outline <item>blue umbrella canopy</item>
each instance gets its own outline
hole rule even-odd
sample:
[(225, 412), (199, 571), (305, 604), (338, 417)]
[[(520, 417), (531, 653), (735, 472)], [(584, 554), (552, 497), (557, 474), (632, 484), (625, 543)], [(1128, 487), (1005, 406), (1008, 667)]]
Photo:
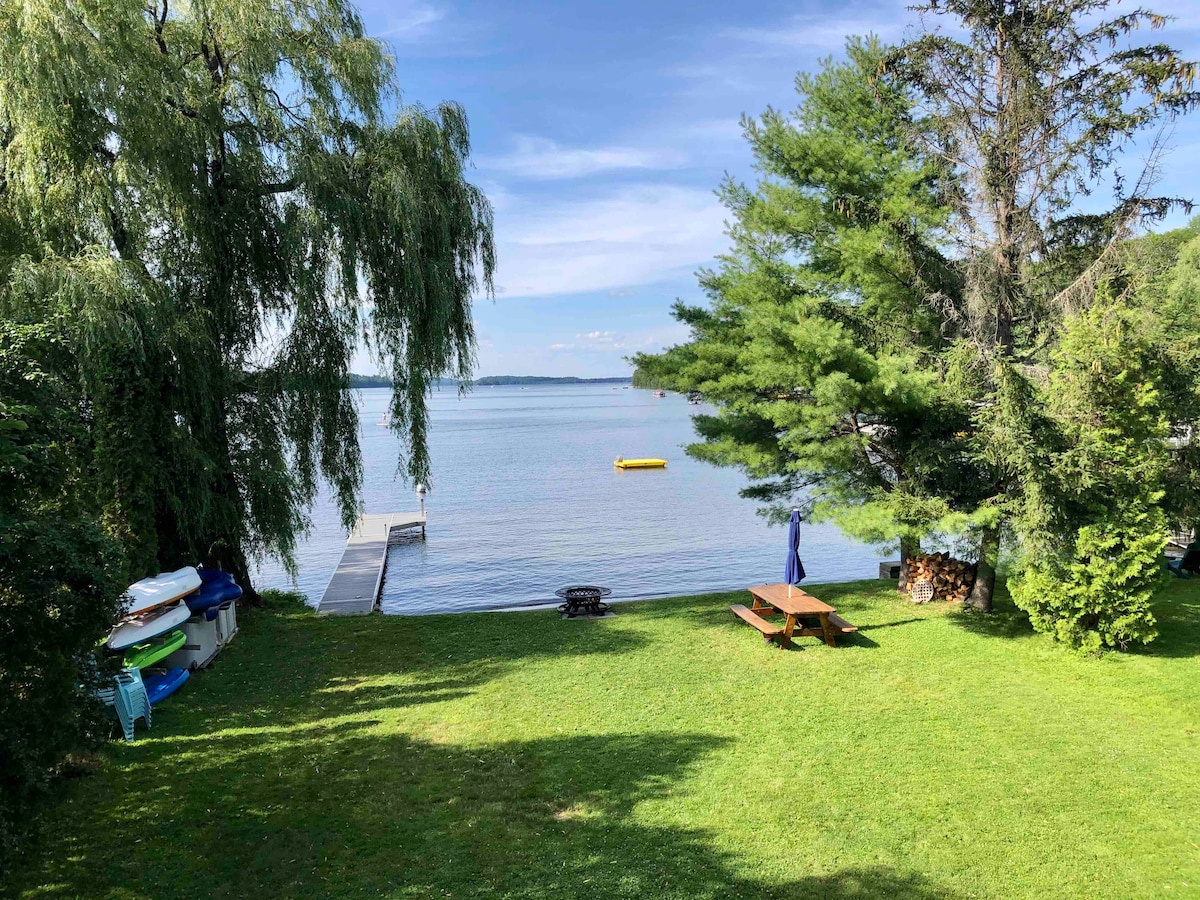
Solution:
[(790, 517), (788, 533), (788, 550), (784, 577), (786, 584), (797, 584), (806, 577), (805, 569), (799, 557), (798, 552), (800, 533), (800, 515), (798, 510), (793, 509)]

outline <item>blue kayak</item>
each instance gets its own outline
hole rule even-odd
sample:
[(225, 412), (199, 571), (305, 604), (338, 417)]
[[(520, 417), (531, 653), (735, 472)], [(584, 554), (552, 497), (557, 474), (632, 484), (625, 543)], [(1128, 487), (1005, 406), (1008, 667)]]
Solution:
[(204, 612), (219, 606), (229, 601), (239, 599), (243, 593), (230, 574), (216, 569), (202, 568), (198, 570), (202, 581), (200, 588), (184, 598), (190, 611), (194, 613)]
[(166, 671), (143, 676), (143, 682), (149, 702), (153, 706), (176, 691), (190, 676), (190, 672), (184, 668), (174, 668)]

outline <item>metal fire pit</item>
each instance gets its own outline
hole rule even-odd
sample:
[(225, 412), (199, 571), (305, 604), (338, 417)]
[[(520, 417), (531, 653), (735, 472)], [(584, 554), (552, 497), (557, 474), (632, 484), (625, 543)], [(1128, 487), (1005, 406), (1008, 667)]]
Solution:
[(602, 602), (603, 598), (611, 595), (611, 589), (599, 586), (584, 585), (566, 587), (555, 591), (556, 596), (565, 601), (558, 606), (558, 611), (569, 619), (579, 615), (602, 616), (609, 610), (609, 604)]

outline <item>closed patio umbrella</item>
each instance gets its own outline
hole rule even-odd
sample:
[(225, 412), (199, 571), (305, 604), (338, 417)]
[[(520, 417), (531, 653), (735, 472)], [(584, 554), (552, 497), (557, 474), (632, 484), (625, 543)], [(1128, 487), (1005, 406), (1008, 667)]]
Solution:
[(785, 566), (785, 580), (788, 585), (788, 592), (790, 597), (792, 584), (797, 584), (806, 577), (805, 569), (798, 555), (798, 549), (800, 533), (800, 517), (798, 509), (793, 509), (789, 520), (787, 560)]

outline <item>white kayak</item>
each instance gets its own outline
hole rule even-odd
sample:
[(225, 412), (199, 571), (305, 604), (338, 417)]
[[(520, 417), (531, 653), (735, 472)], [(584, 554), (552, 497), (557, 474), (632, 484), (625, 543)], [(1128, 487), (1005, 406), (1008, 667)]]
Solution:
[(123, 615), (127, 616), (142, 613), (170, 603), (198, 589), (201, 585), (201, 579), (196, 567), (187, 566), (172, 572), (166, 572), (140, 580), (127, 588), (126, 594), (131, 600)]
[(113, 650), (123, 650), (151, 639), (174, 629), (188, 620), (192, 614), (185, 603), (180, 602), (172, 606), (154, 609), (122, 618), (111, 631), (106, 645)]

